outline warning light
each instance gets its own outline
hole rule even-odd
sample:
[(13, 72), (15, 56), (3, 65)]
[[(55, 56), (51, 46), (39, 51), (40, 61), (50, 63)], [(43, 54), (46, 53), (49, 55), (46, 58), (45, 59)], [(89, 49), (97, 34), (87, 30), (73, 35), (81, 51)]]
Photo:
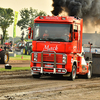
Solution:
[(62, 17), (62, 20), (66, 20), (66, 18), (64, 17)]
[(40, 19), (44, 19), (43, 16), (40, 16)]

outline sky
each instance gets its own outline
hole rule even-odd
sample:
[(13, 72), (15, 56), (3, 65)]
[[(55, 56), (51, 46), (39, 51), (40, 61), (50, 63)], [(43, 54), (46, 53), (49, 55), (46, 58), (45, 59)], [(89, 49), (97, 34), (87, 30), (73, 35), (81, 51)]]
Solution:
[[(51, 12), (53, 8), (52, 5), (52, 0), (0, 0), (0, 7), (5, 8), (10, 8), (14, 10), (12, 11), (18, 11), (19, 12), (21, 10), (25, 8), (29, 8), (32, 7), (34, 9), (38, 9), (39, 12), (41, 10), (47, 13), (48, 15), (52, 15)], [(11, 36), (13, 37), (13, 24), (7, 29), (9, 36)], [(21, 36), (22, 31), (20, 29), (17, 25), (16, 27), (16, 36)], [(18, 15), (18, 21), (20, 19), (20, 15)], [(2, 34), (1, 28), (0, 30), (0, 34)]]

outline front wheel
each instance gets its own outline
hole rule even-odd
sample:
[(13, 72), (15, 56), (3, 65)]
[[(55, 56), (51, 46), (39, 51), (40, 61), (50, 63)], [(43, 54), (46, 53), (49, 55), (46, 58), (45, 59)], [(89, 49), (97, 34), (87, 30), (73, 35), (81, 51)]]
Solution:
[(88, 73), (85, 75), (87, 79), (90, 79), (92, 76), (92, 66), (93, 65), (89, 64)]
[(73, 80), (71, 81), (75, 80), (76, 76), (76, 67), (77, 66), (73, 65), (71, 74), (69, 78), (71, 79), (69, 80)]

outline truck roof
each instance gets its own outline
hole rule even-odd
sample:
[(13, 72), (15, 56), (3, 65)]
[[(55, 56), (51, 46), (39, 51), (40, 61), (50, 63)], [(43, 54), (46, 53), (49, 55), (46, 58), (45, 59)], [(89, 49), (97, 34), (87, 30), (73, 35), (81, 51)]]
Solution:
[(68, 22), (66, 23), (71, 23), (75, 22), (76, 23), (81, 23), (79, 22), (83, 19), (77, 17), (67, 16), (39, 16), (34, 19), (34, 23), (41, 22), (53, 22), (64, 23)]

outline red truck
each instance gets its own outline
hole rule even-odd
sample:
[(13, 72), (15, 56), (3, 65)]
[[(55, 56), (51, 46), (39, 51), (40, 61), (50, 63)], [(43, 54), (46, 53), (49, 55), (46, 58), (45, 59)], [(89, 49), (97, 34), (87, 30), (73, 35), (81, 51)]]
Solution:
[(32, 31), (30, 26), (29, 31), (28, 39), (33, 39), (32, 44), (32, 50), (33, 52), (31, 54), (31, 62), (30, 64), (32, 76), (35, 78), (40, 78), (42, 74), (43, 75), (66, 75), (68, 74), (70, 79), (73, 80), (76, 78), (76, 75), (81, 76), (81, 75), (89, 79), (91, 78), (92, 74), (92, 55), (93, 54), (89, 53), (84, 54), (84, 52), (82, 48), (82, 39), (83, 23), (83, 19), (75, 17), (65, 16), (39, 16), (34, 20), (34, 24), (33, 31)]

